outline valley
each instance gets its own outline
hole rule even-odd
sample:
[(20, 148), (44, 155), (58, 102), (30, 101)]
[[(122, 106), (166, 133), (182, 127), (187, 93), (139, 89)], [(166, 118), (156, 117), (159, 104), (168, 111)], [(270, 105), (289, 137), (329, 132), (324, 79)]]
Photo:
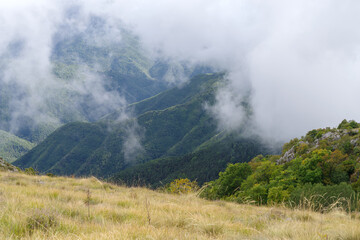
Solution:
[(133, 104), (128, 107), (135, 117), (126, 121), (118, 121), (122, 112), (115, 112), (104, 117), (96, 123), (70, 123), (58, 129), (45, 140), (25, 155), (17, 160), (14, 164), (22, 168), (31, 167), (43, 173), (52, 173), (58, 175), (66, 175), (106, 177), (112, 177), (112, 181), (120, 181), (130, 183), (139, 179), (145, 184), (150, 184), (156, 187), (161, 183), (165, 184), (179, 177), (184, 177), (195, 179), (201, 183), (214, 179), (220, 171), (224, 169), (229, 162), (245, 162), (260, 153), (264, 154), (271, 151), (255, 136), (241, 136), (241, 131), (246, 131), (246, 125), (236, 134), (219, 129), (211, 115), (205, 109), (203, 105), (214, 102), (214, 94), (218, 88), (225, 83), (224, 74), (206, 74), (193, 77), (187, 85), (171, 89), (152, 97)]

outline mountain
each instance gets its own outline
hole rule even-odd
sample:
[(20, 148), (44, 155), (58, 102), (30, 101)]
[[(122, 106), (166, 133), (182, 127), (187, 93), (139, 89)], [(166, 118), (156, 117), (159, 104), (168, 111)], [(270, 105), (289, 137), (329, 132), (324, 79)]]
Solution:
[(27, 141), (7, 132), (0, 130), (0, 156), (5, 160), (9, 162), (13, 162), (14, 161), (30, 150), (31, 148), (35, 146), (36, 145), (32, 143)]
[[(142, 49), (136, 37), (123, 30), (121, 44), (113, 43), (94, 45), (89, 38), (88, 33), (80, 33), (64, 37), (54, 37), (53, 50), (51, 58), (53, 83), (47, 87), (37, 89), (43, 100), (39, 106), (30, 106), (39, 108), (31, 111), (38, 110), (42, 118), (38, 120), (39, 116), (35, 116), (31, 113), (23, 113), (18, 109), (21, 101), (33, 97), (31, 91), (24, 85), (20, 85), (15, 82), (0, 81), (0, 125), (1, 129), (12, 132), (16, 135), (29, 141), (38, 143), (62, 124), (75, 121), (95, 121), (104, 115), (115, 110), (115, 104), (117, 100), (117, 95), (123, 97), (129, 102), (138, 101), (156, 94), (167, 88), (166, 82), (150, 76), (149, 71), (154, 64), (154, 60), (148, 58)], [(109, 94), (114, 98), (104, 102), (98, 95)]]
[(176, 156), (168, 156), (155, 159), (148, 162), (130, 167), (121, 171), (109, 180), (116, 182), (124, 183), (128, 185), (149, 185), (154, 188), (159, 187), (171, 182), (172, 180), (180, 178), (187, 178), (195, 180), (201, 185), (205, 182), (218, 178), (218, 172), (224, 170), (228, 163), (245, 162), (250, 161), (252, 157), (260, 153), (267, 153), (272, 151), (262, 144), (260, 139), (256, 137), (243, 137), (232, 134), (221, 133), (206, 141), (191, 152), (184, 155)]
[[(105, 115), (113, 112), (123, 105), (134, 103), (155, 95), (169, 88), (174, 84), (196, 74), (212, 71), (208, 67), (200, 66), (193, 66), (184, 62), (175, 62), (153, 57), (144, 50), (138, 37), (119, 23), (117, 38), (110, 38), (103, 32), (106, 25), (106, 20), (94, 15), (84, 29), (75, 31), (69, 22), (58, 26), (53, 37), (49, 59), (42, 59), (49, 62), (49, 69), (43, 70), (50, 72), (44, 76), (35, 76), (35, 81), (28, 76), (16, 75), (10, 80), (5, 78), (8, 64), (16, 60), (21, 62), (26, 43), (16, 39), (7, 46), (5, 53), (0, 59), (0, 129), (8, 132), (34, 143), (38, 143), (56, 129), (66, 123), (78, 121), (95, 122)], [(21, 72), (21, 68), (16, 71)]]
[[(54, 42), (52, 60), (55, 64), (53, 71), (56, 76), (62, 79), (68, 79), (73, 77), (77, 77), (78, 72), (85, 66), (89, 71), (95, 71), (100, 77), (104, 78), (105, 87), (109, 90), (120, 93), (130, 102), (138, 101), (147, 98), (156, 94), (167, 88), (165, 81), (159, 81), (161, 76), (151, 74), (153, 68), (156, 68), (156, 62), (142, 47), (140, 42), (137, 37), (124, 28), (120, 28), (120, 33), (121, 40), (117, 41), (102, 41), (98, 43), (92, 41), (90, 32), (101, 31), (102, 24), (98, 24), (94, 26), (89, 26), (86, 32), (76, 34), (70, 37), (61, 37)], [(100, 20), (93, 20), (99, 22)], [(61, 35), (61, 31), (58, 35)]]
[(252, 201), (258, 204), (266, 204), (283, 203), (295, 206), (303, 204), (315, 210), (324, 211), (340, 205), (350, 210), (359, 210), (360, 188), (360, 123), (345, 120), (336, 128), (315, 129), (308, 132), (304, 137), (296, 138), (285, 144), (281, 155), (257, 156), (247, 163), (230, 164), (225, 171), (220, 173), (218, 179), (208, 183), (208, 187), (204, 189), (202, 196), (211, 199), (226, 199), (241, 202), (247, 202)]
[[(204, 108), (204, 103), (214, 103), (214, 92), (226, 81), (223, 73), (199, 75), (195, 77), (186, 85), (168, 90), (155, 96), (129, 106), (133, 113), (135, 118), (125, 121), (117, 121), (122, 112), (116, 112), (106, 116), (96, 123), (70, 123), (58, 129), (44, 141), (18, 160), (14, 164), (22, 168), (32, 167), (41, 172), (50, 172), (61, 175), (94, 175), (100, 177), (108, 177), (130, 167), (134, 167), (129, 170), (137, 176), (143, 177), (140, 173), (145, 171), (154, 172), (152, 180), (143, 176), (146, 182), (154, 185), (165, 179), (169, 180), (181, 174), (190, 176), (203, 182), (214, 178), (219, 171), (224, 169), (227, 162), (246, 161), (259, 153), (263, 153), (269, 151), (254, 137), (236, 136), (219, 130), (215, 121)], [(132, 180), (126, 176), (120, 180), (119, 175), (112, 180), (128, 182)], [(159, 164), (164, 167), (161, 177), (155, 172)], [(197, 171), (201, 171), (199, 179), (196, 175)]]

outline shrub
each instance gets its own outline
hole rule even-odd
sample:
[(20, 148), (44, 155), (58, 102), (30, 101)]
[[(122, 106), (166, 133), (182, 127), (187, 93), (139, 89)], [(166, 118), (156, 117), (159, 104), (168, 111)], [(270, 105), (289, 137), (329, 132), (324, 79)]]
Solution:
[(27, 168), (23, 171), (27, 174), (30, 175), (38, 175), (36, 174), (40, 173), (31, 167)]
[(301, 143), (296, 149), (296, 153), (299, 155), (303, 154), (307, 152), (309, 148), (309, 145), (305, 143)]
[(358, 128), (358, 123), (353, 120), (352, 121), (351, 120), (349, 124), (350, 128), (355, 129), (353, 128)]
[(259, 184), (255, 184), (252, 188), (247, 191), (246, 192), (249, 198), (254, 201), (258, 204), (262, 204), (267, 203), (267, 191), (266, 187)]
[(286, 190), (284, 190), (282, 186), (278, 186), (280, 187), (274, 187), (270, 188), (268, 192), (268, 196), (267, 203), (269, 204), (280, 203), (284, 202), (288, 200), (290, 196), (289, 192)]
[(360, 154), (360, 146), (359, 148), (358, 146), (354, 148), (353, 151), (355, 155), (359, 156)]
[(341, 147), (342, 151), (346, 154), (349, 154), (353, 149), (353, 147), (350, 141), (351, 140), (348, 140), (344, 142)]
[(348, 121), (345, 119), (338, 125), (338, 129), (346, 129), (347, 124), (348, 126)]
[(317, 130), (314, 129), (314, 130), (309, 131), (306, 135), (305, 139), (310, 142), (313, 142), (314, 141), (317, 134), (318, 133)]
[(358, 128), (359, 126), (359, 125), (356, 121), (352, 120), (348, 121), (345, 119), (339, 124), (338, 129), (351, 129)]
[(183, 178), (179, 179), (176, 179), (170, 183), (169, 188), (168, 186), (168, 191), (172, 193), (188, 193), (196, 191), (199, 188), (197, 182), (195, 181), (191, 181), (187, 178)]
[(299, 142), (299, 139), (295, 138), (289, 141), (289, 142), (284, 144), (282, 151), (282, 155), (283, 154), (289, 150)]

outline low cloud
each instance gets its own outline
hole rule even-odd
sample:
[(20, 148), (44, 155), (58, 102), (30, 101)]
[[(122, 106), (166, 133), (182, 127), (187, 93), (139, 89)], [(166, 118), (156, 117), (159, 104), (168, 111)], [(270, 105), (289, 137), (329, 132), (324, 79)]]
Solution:
[(124, 137), (123, 148), (124, 158), (126, 163), (130, 163), (136, 161), (136, 158), (140, 155), (145, 151), (141, 143), (141, 141), (143, 137), (143, 129), (138, 125), (136, 121), (132, 121), (129, 126), (128, 125), (125, 129), (125, 133)]
[(14, 1), (0, 3), (0, 23), (1, 27), (0, 50), (0, 86), (3, 90), (1, 98), (4, 104), (3, 108), (8, 109), (5, 116), (0, 116), (7, 121), (0, 124), (6, 130), (16, 133), (23, 127), (25, 121), (29, 125), (45, 124), (50, 123), (57, 127), (66, 121), (85, 120), (95, 121), (106, 114), (126, 105), (126, 101), (120, 93), (108, 88), (106, 79), (98, 72), (103, 70), (97, 61), (90, 64), (82, 61), (77, 52), (69, 52), (76, 67), (67, 79), (61, 79), (54, 72), (59, 60), (54, 58), (56, 44), (62, 41), (72, 40), (72, 38), (81, 37), (86, 45), (104, 47), (114, 44), (121, 44), (121, 36), (119, 23), (113, 22), (111, 18), (86, 8), (84, 2), (72, 1)]
[[(356, 111), (359, 100), (360, 77), (360, 31), (356, 24), (360, 21), (360, 2), (352, 0), (336, 1), (314, 1), (310, 0), (292, 1), (229, 0), (225, 1), (207, 0), (178, 1), (172, 0), (142, 1), (75, 0), (71, 1), (15, 1), (0, 4), (1, 26), (0, 53), (2, 57), (1, 65), (1, 85), (10, 85), (21, 90), (18, 96), (12, 98), (13, 106), (18, 106), (18, 113), (24, 112), (28, 115), (41, 116), (43, 100), (42, 96), (50, 89), (57, 89), (58, 83), (52, 72), (51, 54), (55, 36), (60, 38), (76, 32), (83, 32), (88, 38), (90, 43), (97, 46), (105, 42), (121, 41), (118, 25), (122, 24), (138, 36), (143, 45), (150, 53), (153, 59), (161, 58), (170, 59), (175, 62), (186, 62), (190, 65), (207, 65), (228, 72), (228, 84), (218, 91), (215, 105), (208, 108), (218, 120), (220, 126), (231, 130), (239, 127), (244, 119), (245, 110), (242, 101), (246, 98), (250, 100), (253, 124), (265, 136), (270, 136), (280, 139), (286, 139), (304, 134), (310, 129), (328, 126), (335, 126), (344, 118), (360, 120), (360, 113)], [(126, 104), (121, 97), (106, 89), (103, 78), (95, 75), (91, 83), (72, 86), (78, 89), (81, 95), (90, 95), (99, 110), (109, 103)], [(184, 82), (174, 79), (170, 71), (166, 77), (172, 83)], [(57, 34), (61, 28), (64, 35)], [(181, 76), (176, 69), (172, 72)]]
[(134, 10), (129, 12), (130, 16), (125, 14), (124, 18), (133, 23), (137, 32), (146, 45), (155, 49), (160, 53), (179, 59), (188, 59), (193, 62), (203, 62), (229, 71), (229, 85), (219, 90), (216, 104), (211, 109), (221, 125), (226, 126), (230, 129), (237, 127), (244, 117), (241, 102), (246, 93), (250, 90), (254, 124), (263, 135), (283, 139), (287, 139), (305, 134), (310, 129), (329, 126), (335, 126), (344, 118), (360, 120), (360, 113), (356, 111), (360, 96), (357, 92), (360, 87), (359, 77), (360, 73), (360, 32), (358, 28), (360, 3), (352, 0), (323, 2), (306, 0), (302, 1), (207, 1), (197, 0), (195, 1), (159, 1), (141, 4)]

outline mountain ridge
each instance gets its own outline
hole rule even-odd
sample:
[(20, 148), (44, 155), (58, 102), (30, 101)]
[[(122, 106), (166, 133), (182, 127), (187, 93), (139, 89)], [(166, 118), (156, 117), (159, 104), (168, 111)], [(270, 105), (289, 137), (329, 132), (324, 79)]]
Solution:
[[(53, 134), (27, 154), (14, 163), (21, 167), (33, 167), (42, 172), (50, 172), (63, 175), (76, 175), (81, 176), (94, 175), (100, 177), (109, 177), (129, 167), (143, 164), (160, 158), (173, 159), (180, 163), (182, 158), (190, 160), (196, 155), (210, 156), (202, 152), (211, 152), (211, 148), (218, 150), (217, 157), (225, 156), (223, 160), (211, 159), (214, 163), (214, 169), (206, 168), (211, 170), (211, 174), (202, 178), (202, 182), (211, 179), (226, 166), (226, 161), (246, 161), (251, 160), (246, 156), (242, 155), (240, 149), (250, 155), (254, 156), (261, 151), (265, 151), (265, 147), (260, 144), (258, 140), (244, 137), (241, 141), (227, 134), (228, 138), (214, 142), (204, 149), (199, 149), (195, 155), (190, 155), (200, 146), (219, 133), (216, 121), (212, 117), (204, 108), (204, 103), (213, 103), (216, 90), (226, 81), (224, 73), (206, 74), (196, 76), (186, 85), (168, 90), (153, 97), (130, 106), (135, 111), (134, 118), (121, 122), (116, 121), (121, 111), (108, 115), (93, 125), (78, 123), (78, 127), (87, 129), (87, 126), (93, 126), (102, 130), (84, 138), (81, 143), (64, 138), (65, 135), (80, 134), (75, 127), (70, 132), (71, 124), (66, 125), (58, 131)], [(238, 151), (234, 156), (224, 142), (238, 144)], [(184, 172), (194, 177), (194, 164), (190, 164)], [(52, 157), (54, 149), (51, 145), (61, 146), (65, 148), (54, 153), (56, 157)], [(169, 174), (175, 176), (176, 169), (171, 168)], [(125, 158), (129, 152), (133, 155), (131, 160)], [(130, 140), (134, 140), (133, 146), (128, 145)], [(178, 164), (165, 161), (167, 165)], [(213, 147), (222, 142), (221, 147)], [(125, 147), (136, 147), (129, 150)], [(254, 144), (246, 144), (252, 140)], [(97, 146), (91, 146), (92, 142)], [(252, 149), (247, 152), (246, 148)]]
[(32, 143), (18, 137), (10, 133), (0, 130), (0, 156), (5, 160), (8, 162), (13, 162), (35, 146), (36, 145)]

